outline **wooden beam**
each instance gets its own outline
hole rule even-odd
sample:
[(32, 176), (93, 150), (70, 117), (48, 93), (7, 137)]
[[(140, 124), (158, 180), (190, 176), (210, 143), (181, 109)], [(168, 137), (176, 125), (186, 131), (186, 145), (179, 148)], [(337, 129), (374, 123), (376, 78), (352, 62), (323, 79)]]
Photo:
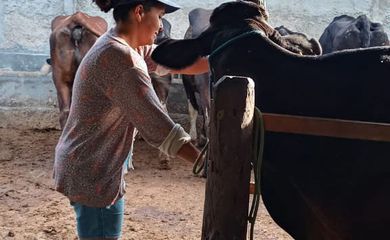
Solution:
[(390, 123), (385, 123), (367, 122), (359, 121), (335, 119), (311, 117), (288, 115), (277, 114), (263, 113), (266, 131), (309, 135), (330, 137), (363, 140), (379, 141), (390, 142)]

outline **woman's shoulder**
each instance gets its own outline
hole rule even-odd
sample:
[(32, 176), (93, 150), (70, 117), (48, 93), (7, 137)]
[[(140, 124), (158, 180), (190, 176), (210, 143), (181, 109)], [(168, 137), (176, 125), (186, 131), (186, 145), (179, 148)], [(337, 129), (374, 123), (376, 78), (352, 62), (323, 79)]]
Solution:
[(104, 59), (106, 63), (116, 64), (121, 65), (119, 64), (124, 64), (127, 66), (134, 66), (139, 59), (139, 57), (137, 53), (129, 47), (115, 41), (108, 41), (103, 48), (102, 56), (102, 60)]

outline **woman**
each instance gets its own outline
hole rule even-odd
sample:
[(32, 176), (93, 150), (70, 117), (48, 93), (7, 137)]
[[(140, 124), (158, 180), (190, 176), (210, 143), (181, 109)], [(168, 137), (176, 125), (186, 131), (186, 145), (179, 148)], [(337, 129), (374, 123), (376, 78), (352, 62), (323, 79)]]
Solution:
[[(190, 142), (190, 138), (180, 125), (174, 123), (163, 109), (153, 89), (148, 72), (154, 71), (166, 74), (161, 67), (151, 61), (150, 56), (153, 49), (152, 45), (161, 27), (161, 17), (180, 8), (170, 0), (94, 0), (101, 10), (107, 12), (112, 9), (116, 25), (97, 40), (80, 65), (74, 81), (72, 104), (69, 116), (56, 148), (54, 170), (56, 190), (68, 197), (76, 213), (79, 239), (116, 239), (120, 238), (124, 211), (124, 194), (123, 165), (132, 144), (135, 128), (140, 132), (145, 140), (165, 153), (193, 162), (200, 153)], [(208, 72), (208, 60), (200, 59), (194, 65), (180, 72), (190, 74)]]

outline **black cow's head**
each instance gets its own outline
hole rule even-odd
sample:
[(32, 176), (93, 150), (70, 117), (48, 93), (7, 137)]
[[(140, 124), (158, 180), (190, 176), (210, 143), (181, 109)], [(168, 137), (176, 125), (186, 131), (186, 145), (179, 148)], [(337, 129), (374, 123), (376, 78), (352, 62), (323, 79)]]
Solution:
[(158, 63), (174, 69), (181, 69), (194, 63), (199, 57), (209, 55), (216, 46), (230, 37), (242, 32), (248, 31), (254, 28), (254, 23), (261, 20), (265, 21), (263, 14), (266, 11), (260, 6), (252, 2), (239, 1), (235, 2), (229, 2), (222, 4), (214, 10), (210, 18), (210, 26), (198, 37), (194, 39), (175, 40), (171, 39), (162, 42), (158, 48), (153, 53), (152, 58)]
[[(210, 26), (198, 37), (194, 39), (176, 40), (172, 40), (164, 41), (153, 53), (152, 58), (158, 63), (173, 69), (182, 69), (194, 63), (199, 57), (208, 55), (214, 50), (233, 37), (245, 32), (253, 30), (261, 30), (273, 41), (282, 47), (292, 52), (300, 54), (321, 54), (321, 48), (317, 40), (308, 40), (305, 35), (297, 37), (282, 38), (279, 33), (272, 28), (266, 21), (267, 12), (263, 6), (250, 1), (236, 1), (222, 4), (214, 10), (210, 18)], [(307, 47), (314, 49), (313, 53), (305, 49)]]
[(365, 15), (361, 15), (356, 18), (346, 15), (340, 15), (342, 16), (335, 17), (331, 23), (327, 27), (324, 31), (319, 40), (324, 50), (324, 53), (328, 53), (332, 52), (346, 49), (365, 48), (369, 47), (389, 45), (389, 40), (387, 35), (383, 28), (382, 24), (373, 22)]

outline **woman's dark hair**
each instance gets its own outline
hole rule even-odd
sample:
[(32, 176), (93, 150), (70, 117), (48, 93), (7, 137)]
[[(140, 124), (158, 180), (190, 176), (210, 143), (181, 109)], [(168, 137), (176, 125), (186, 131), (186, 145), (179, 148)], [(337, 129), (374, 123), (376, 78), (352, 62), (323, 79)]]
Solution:
[(114, 9), (113, 14), (113, 16), (116, 22), (122, 21), (126, 21), (128, 18), (128, 14), (131, 9), (140, 4), (144, 7), (145, 11), (149, 11), (152, 7), (161, 6), (163, 6), (163, 4), (155, 0), (136, 0), (130, 1), (132, 0), (126, 1), (129, 3), (125, 3), (127, 2), (123, 0), (93, 0), (96, 4), (101, 10), (102, 11), (107, 12), (111, 10), (112, 9)]

